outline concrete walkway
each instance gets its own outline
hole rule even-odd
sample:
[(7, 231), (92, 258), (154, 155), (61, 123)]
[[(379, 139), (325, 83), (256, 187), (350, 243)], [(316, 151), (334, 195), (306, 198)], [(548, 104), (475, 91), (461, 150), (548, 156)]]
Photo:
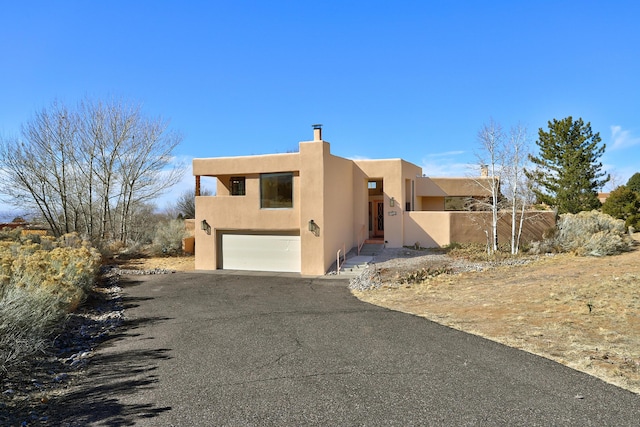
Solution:
[(61, 411), (47, 425), (98, 426), (170, 426), (399, 425), (483, 425), (536, 426), (558, 425), (635, 426), (640, 418), (640, 398), (636, 395), (550, 361), (408, 315), (365, 304), (348, 293), (345, 280), (256, 275), (179, 273), (175, 274), (129, 278), (124, 282), (127, 329), (99, 352), (90, 365), (87, 378), (74, 386), (73, 392), (57, 403)]

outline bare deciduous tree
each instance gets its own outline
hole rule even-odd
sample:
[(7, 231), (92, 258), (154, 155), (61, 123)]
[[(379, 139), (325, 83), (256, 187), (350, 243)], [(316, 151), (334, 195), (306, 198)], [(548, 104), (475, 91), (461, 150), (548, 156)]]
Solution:
[[(489, 123), (483, 126), (478, 134), (481, 151), (478, 155), (481, 166), (484, 170), (486, 175), (484, 179), (476, 180), (477, 184), (481, 186), (490, 194), (491, 200), (487, 207), (492, 211), (490, 245), (490, 249), (494, 251), (498, 249), (498, 223), (501, 213), (509, 209), (511, 216), (511, 254), (518, 253), (527, 203), (530, 197), (530, 189), (524, 171), (529, 151), (529, 140), (526, 127), (519, 125), (515, 126), (510, 130), (509, 135), (505, 135), (500, 124), (491, 119)], [(502, 188), (507, 188), (506, 194), (502, 194)]]
[(74, 109), (57, 102), (37, 113), (23, 126), (20, 138), (0, 140), (0, 182), (5, 189), (7, 201), (22, 208), (30, 208), (39, 213), (55, 235), (77, 231), (94, 238), (119, 240), (125, 243), (131, 234), (134, 214), (180, 179), (185, 170), (179, 165), (173, 165), (173, 152), (182, 139), (180, 135), (168, 130), (168, 121), (159, 118), (150, 119), (143, 116), (140, 106), (117, 101), (106, 102), (83, 100)]
[(505, 153), (504, 140), (505, 136), (500, 124), (491, 119), (488, 125), (484, 124), (478, 134), (478, 139), (482, 152), (478, 155), (482, 169), (486, 168), (486, 172), (488, 179), (482, 180), (477, 182), (490, 192), (491, 202), (490, 206), (492, 214), (491, 229), (490, 246), (493, 251), (498, 250), (498, 231), (500, 188), (500, 174), (504, 167)]
[[(530, 191), (524, 171), (529, 152), (529, 139), (526, 127), (520, 124), (511, 128), (507, 144), (505, 147), (505, 160), (503, 170), (504, 181), (508, 183), (508, 192), (506, 196), (509, 201), (511, 210), (511, 253), (516, 255), (519, 251), (520, 241), (528, 198)], [(520, 218), (518, 222), (518, 211), (521, 211)]]
[[(176, 202), (175, 208), (176, 214), (181, 216), (186, 219), (191, 219), (195, 218), (195, 191), (191, 190), (186, 190), (181, 194)], [(201, 188), (200, 193), (201, 196), (209, 196), (214, 193), (210, 190), (205, 188)]]

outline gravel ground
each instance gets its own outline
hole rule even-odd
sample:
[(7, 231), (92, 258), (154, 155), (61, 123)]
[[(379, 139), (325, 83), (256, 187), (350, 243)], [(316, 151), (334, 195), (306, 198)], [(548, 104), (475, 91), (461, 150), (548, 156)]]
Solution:
[(384, 286), (399, 286), (410, 280), (408, 276), (424, 269), (429, 270), (425, 274), (435, 275), (444, 273), (451, 274), (473, 271), (481, 271), (503, 265), (527, 264), (538, 257), (532, 256), (494, 261), (475, 262), (452, 257), (440, 251), (425, 249), (418, 250), (409, 248), (385, 248), (380, 254), (376, 255), (368, 268), (359, 276), (351, 280), (349, 288), (353, 290), (365, 290)]

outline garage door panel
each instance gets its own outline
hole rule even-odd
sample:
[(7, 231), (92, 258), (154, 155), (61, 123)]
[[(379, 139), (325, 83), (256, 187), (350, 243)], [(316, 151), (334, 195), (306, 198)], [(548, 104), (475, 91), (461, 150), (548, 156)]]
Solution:
[(300, 272), (301, 266), (300, 236), (282, 235), (259, 235), (237, 234), (222, 234), (222, 269), (245, 270), (289, 272)]

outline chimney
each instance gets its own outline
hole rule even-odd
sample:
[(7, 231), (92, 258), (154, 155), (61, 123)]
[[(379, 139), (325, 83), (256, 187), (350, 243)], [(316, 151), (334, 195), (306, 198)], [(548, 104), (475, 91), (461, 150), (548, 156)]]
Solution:
[(486, 165), (480, 165), (480, 172), (481, 172), (480, 176), (483, 177), (488, 177), (488, 166)]
[(322, 124), (313, 124), (312, 127), (314, 130), (314, 141), (322, 141)]

